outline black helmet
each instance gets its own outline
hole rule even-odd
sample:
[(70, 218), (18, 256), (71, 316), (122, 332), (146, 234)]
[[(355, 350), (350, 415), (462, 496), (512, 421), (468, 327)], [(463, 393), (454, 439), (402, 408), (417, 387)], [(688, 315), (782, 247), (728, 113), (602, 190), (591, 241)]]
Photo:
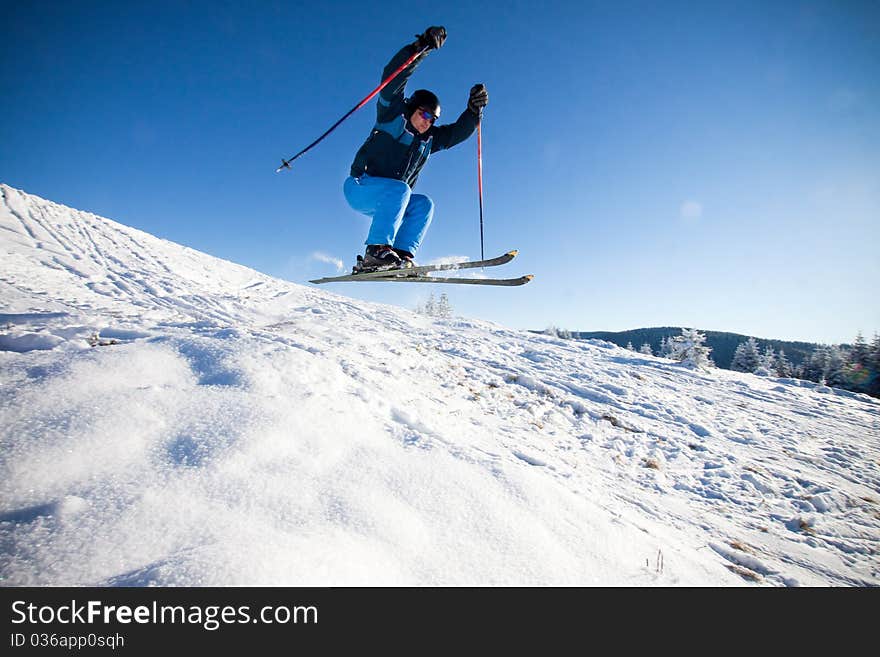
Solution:
[(435, 94), (428, 90), (420, 89), (413, 93), (407, 101), (407, 109), (410, 114), (420, 108), (426, 109), (432, 112), (435, 116), (439, 116), (441, 109), (439, 100)]

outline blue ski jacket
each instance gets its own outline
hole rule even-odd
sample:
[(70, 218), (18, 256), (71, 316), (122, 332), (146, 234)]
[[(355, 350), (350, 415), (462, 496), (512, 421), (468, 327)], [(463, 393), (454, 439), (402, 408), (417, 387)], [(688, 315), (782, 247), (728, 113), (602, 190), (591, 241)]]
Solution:
[[(377, 120), (369, 136), (358, 151), (352, 164), (350, 174), (357, 179), (364, 174), (404, 181), (412, 188), (415, 184), (422, 168), (432, 153), (452, 147), (464, 141), (477, 129), (478, 117), (466, 108), (453, 124), (433, 125), (421, 135), (410, 122), (406, 105), (405, 92), (406, 83), (425, 54), (415, 60), (379, 93), (377, 105)], [(410, 44), (401, 49), (384, 68), (383, 81), (416, 52), (416, 44)]]

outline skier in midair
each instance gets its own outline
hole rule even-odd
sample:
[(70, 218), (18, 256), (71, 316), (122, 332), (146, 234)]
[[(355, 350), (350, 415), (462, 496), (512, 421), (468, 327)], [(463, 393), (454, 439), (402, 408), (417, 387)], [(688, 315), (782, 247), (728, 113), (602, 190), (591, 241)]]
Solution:
[(344, 196), (353, 209), (372, 218), (363, 263), (364, 268), (387, 267), (410, 267), (433, 218), (434, 204), (428, 196), (411, 192), (420, 172), (432, 153), (452, 147), (464, 141), (475, 131), (483, 109), (488, 103), (488, 93), (484, 84), (475, 84), (470, 91), (467, 107), (453, 124), (435, 125), (442, 109), (437, 95), (421, 88), (405, 98), (406, 82), (430, 50), (441, 48), (448, 34), (443, 26), (431, 26), (413, 42), (403, 47), (384, 68), (383, 79), (402, 65), (412, 56), (426, 48), (426, 52), (417, 58), (380, 92), (377, 107), (377, 120), (368, 138), (357, 152), (344, 185)]

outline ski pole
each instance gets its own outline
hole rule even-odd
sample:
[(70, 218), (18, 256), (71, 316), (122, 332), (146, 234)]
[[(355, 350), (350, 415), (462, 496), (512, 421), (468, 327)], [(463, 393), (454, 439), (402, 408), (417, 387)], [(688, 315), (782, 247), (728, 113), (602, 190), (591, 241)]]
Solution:
[(483, 215), (483, 195), (482, 172), (482, 143), (481, 128), (483, 112), (481, 107), (477, 129), (478, 177), (479, 210), (480, 218), (480, 231), (481, 253), (481, 260), (485, 259), (484, 248)]
[(276, 174), (284, 169), (291, 169), (290, 164), (310, 150), (325, 138), (350, 116), (365, 105), (417, 58), (428, 51), (431, 48), (427, 46), (417, 52), (408, 59), (397, 69), (390, 75), (375, 89), (333, 125), (317, 139), (294, 156), (288, 159), (282, 159), (282, 165), (276, 169)]

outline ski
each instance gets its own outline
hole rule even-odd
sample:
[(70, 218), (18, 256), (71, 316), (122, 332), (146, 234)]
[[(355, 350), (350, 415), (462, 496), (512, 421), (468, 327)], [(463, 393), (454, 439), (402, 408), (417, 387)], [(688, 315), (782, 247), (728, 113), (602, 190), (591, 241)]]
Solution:
[[(361, 282), (414, 282), (448, 284), (463, 284), (478, 285), (501, 286), (518, 286), (523, 285), (529, 282), (533, 279), (533, 275), (527, 275), (516, 278), (506, 279), (487, 279), (465, 278), (436, 277), (425, 274), (413, 276), (390, 276), (382, 277), (360, 278)], [(358, 280), (357, 275), (351, 280)]]
[(518, 251), (512, 250), (500, 256), (489, 259), (446, 264), (417, 266), (409, 268), (394, 268), (364, 271), (335, 277), (324, 278), (308, 281), (317, 284), (336, 282), (374, 281), (413, 282), (444, 283), (483, 285), (490, 285), (513, 286), (525, 284), (532, 279), (532, 275), (511, 279), (475, 279), (431, 277), (429, 273), (444, 271), (456, 271), (461, 269), (480, 268), (503, 265), (511, 261), (517, 255)]

